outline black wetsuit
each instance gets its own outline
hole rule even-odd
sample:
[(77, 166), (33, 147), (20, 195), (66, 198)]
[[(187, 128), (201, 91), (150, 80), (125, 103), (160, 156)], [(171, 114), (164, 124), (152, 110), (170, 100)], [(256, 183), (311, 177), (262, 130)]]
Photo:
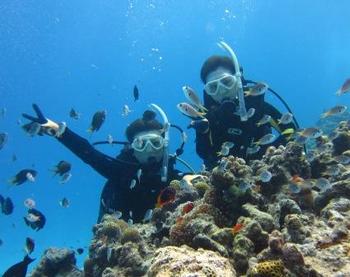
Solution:
[[(161, 163), (145, 166), (140, 164), (134, 157), (131, 149), (123, 149), (119, 155), (115, 158), (110, 157), (97, 150), (85, 139), (66, 128), (65, 132), (58, 140), (69, 149), (83, 161), (89, 165), (102, 176), (108, 179), (102, 191), (98, 221), (99, 222), (104, 214), (116, 211), (121, 211), (123, 215), (122, 218), (126, 220), (130, 218), (129, 211), (132, 211), (132, 219), (136, 222), (140, 222), (143, 218), (147, 210), (154, 208), (160, 191), (174, 179), (180, 179), (180, 172), (174, 169), (174, 162), (169, 162), (168, 175), (168, 183), (163, 183), (160, 179), (160, 173)], [(137, 180), (137, 171), (142, 167), (142, 174), (140, 180), (133, 189), (130, 189), (130, 184), (133, 179)]]
[[(209, 169), (215, 167), (220, 157), (218, 153), (221, 149), (222, 144), (227, 141), (234, 143), (234, 147), (230, 149), (230, 154), (248, 160), (261, 158), (267, 147), (272, 145), (277, 146), (282, 144), (286, 144), (286, 138), (282, 135), (278, 136), (274, 143), (261, 147), (257, 153), (251, 155), (247, 155), (247, 148), (252, 146), (252, 142), (256, 142), (262, 137), (267, 134), (272, 133), (272, 128), (270, 124), (265, 124), (259, 127), (255, 124), (265, 115), (270, 115), (275, 122), (281, 117), (281, 113), (274, 107), (270, 104), (264, 101), (264, 95), (244, 97), (247, 111), (251, 108), (255, 109), (254, 115), (245, 122), (241, 121), (239, 115), (234, 113), (239, 103), (228, 102), (218, 106), (211, 98), (204, 93), (204, 101), (205, 107), (210, 111), (205, 115), (209, 122), (209, 132), (205, 133), (196, 132), (196, 150), (198, 155), (203, 159), (205, 166)], [(279, 125), (278, 133), (288, 128), (296, 128), (294, 123), (283, 125)], [(228, 133), (229, 128), (235, 128), (242, 131), (240, 135)]]

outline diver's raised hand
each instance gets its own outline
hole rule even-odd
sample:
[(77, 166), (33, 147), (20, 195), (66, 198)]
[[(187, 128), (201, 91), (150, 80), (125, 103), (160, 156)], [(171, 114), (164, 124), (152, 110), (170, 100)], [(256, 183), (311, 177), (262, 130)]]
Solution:
[(198, 132), (202, 134), (207, 133), (209, 130), (209, 123), (207, 119), (205, 117), (204, 119), (194, 120), (193, 119), (187, 127), (187, 129), (193, 128), (194, 129)]
[(33, 104), (32, 106), (35, 112), (37, 117), (36, 117), (23, 113), (22, 116), (27, 119), (33, 122), (40, 124), (41, 128), (43, 132), (49, 135), (58, 137), (62, 135), (65, 130), (66, 126), (67, 125), (63, 122), (59, 124), (45, 117), (38, 106), (39, 105)]

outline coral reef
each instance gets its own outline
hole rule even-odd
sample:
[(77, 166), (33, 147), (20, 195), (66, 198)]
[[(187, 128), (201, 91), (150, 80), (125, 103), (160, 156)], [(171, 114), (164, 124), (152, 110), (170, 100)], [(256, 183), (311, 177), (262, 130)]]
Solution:
[[(171, 181), (170, 186), (177, 191), (175, 199), (154, 209), (152, 218), (145, 224), (129, 224), (111, 215), (105, 215), (101, 222), (93, 227), (93, 237), (85, 263), (83, 273), (76, 269), (74, 255), (70, 250), (47, 250), (37, 268), (33, 271), (31, 276), (44, 276), (50, 272), (51, 276), (84, 276), (88, 277), (167, 276), (306, 276), (314, 277), (329, 276), (350, 276), (350, 244), (349, 240), (350, 220), (350, 161), (346, 161), (350, 154), (350, 123), (344, 120), (335, 130), (328, 130), (323, 136), (307, 141), (307, 153), (302, 144), (292, 140), (285, 146), (269, 147), (262, 159), (248, 162), (233, 156), (223, 157), (212, 172), (205, 171), (200, 175), (185, 178), (180, 181)], [(271, 178), (263, 181), (261, 177), (262, 172), (271, 173)]]
[(31, 272), (30, 276), (33, 277), (51, 276), (56, 277), (62, 276), (73, 277), (82, 277), (85, 275), (75, 266), (76, 262), (74, 251), (69, 249), (49, 248), (44, 253), (37, 267)]
[(183, 276), (213, 277), (216, 276), (228, 276), (232, 277), (236, 276), (236, 273), (229, 261), (216, 253), (211, 251), (200, 249), (196, 251), (186, 246), (178, 247), (168, 246), (157, 250), (153, 259), (147, 276), (150, 277), (160, 277)]

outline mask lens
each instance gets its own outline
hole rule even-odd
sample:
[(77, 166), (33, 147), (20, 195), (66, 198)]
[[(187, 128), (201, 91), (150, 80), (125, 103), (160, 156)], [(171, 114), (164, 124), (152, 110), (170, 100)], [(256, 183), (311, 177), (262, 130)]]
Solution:
[(159, 135), (151, 134), (153, 135), (146, 135), (138, 137), (135, 138), (132, 144), (133, 149), (137, 151), (144, 151), (149, 143), (154, 149), (160, 149), (163, 145), (163, 137), (162, 137)]
[(205, 87), (205, 89), (207, 93), (207, 94), (212, 95), (216, 94), (217, 89), (218, 85), (218, 82), (216, 81), (211, 81), (213, 82), (208, 82)]
[(228, 75), (226, 76), (225, 76), (222, 78), (220, 80), (221, 83), (228, 88), (230, 88), (234, 85), (235, 81), (233, 76), (229, 75)]
[(163, 145), (163, 138), (160, 136), (152, 138), (151, 137), (150, 141), (153, 147), (157, 149), (161, 148)]

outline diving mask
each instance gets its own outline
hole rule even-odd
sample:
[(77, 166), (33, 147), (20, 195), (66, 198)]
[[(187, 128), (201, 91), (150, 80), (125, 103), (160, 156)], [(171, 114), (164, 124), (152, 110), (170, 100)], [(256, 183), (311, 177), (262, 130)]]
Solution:
[(233, 89), (237, 84), (237, 77), (230, 74), (223, 74), (225, 75), (217, 79), (210, 81), (206, 83), (204, 88), (207, 94), (211, 96), (215, 96), (224, 91), (228, 91)]
[(131, 146), (135, 151), (140, 152), (149, 152), (162, 149), (164, 145), (164, 138), (160, 135), (157, 133), (150, 133), (146, 132), (148, 133), (140, 133), (140, 134), (136, 136), (131, 145)]

